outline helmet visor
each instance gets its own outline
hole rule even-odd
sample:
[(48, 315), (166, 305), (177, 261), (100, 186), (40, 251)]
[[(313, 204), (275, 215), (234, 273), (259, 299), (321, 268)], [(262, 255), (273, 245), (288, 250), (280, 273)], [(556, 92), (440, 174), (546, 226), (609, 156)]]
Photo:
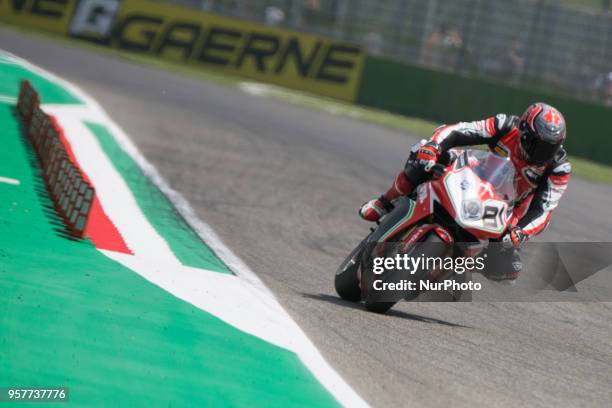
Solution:
[(559, 149), (560, 145), (552, 144), (545, 142), (540, 141), (536, 143), (531, 154), (528, 156), (531, 162), (536, 165), (543, 165), (551, 161)]
[(529, 132), (525, 132), (523, 139), (523, 145), (528, 161), (532, 164), (540, 166), (549, 162), (555, 155), (560, 148), (560, 144), (547, 142), (539, 139)]

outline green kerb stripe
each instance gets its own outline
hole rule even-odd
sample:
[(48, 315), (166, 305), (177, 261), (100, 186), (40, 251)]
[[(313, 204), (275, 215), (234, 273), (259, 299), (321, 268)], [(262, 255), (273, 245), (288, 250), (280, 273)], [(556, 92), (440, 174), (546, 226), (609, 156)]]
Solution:
[(19, 90), (20, 81), (26, 79), (30, 81), (39, 93), (43, 104), (82, 104), (82, 101), (74, 95), (62, 87), (47, 80), (38, 74), (31, 71), (22, 66), (15, 64), (13, 60), (5, 54), (0, 51), (0, 95), (17, 98)]
[(33, 387), (66, 386), (70, 391), (70, 407), (151, 407), (156, 406), (239, 407), (337, 406), (336, 402), (293, 353), (238, 330), (214, 316), (180, 300), (97, 251), (90, 242), (69, 240), (58, 234), (59, 223), (44, 192), (44, 185), (32, 152), (20, 135), (20, 128), (11, 106), (0, 103), (0, 143), (0, 175), (20, 180), (20, 185), (0, 183), (0, 385)]
[(128, 185), (136, 199), (138, 206), (155, 229), (167, 242), (173, 252), (182, 263), (187, 266), (202, 268), (225, 273), (232, 272), (183, 220), (167, 197), (144, 175), (139, 167), (132, 159), (117, 143), (107, 128), (98, 123), (86, 122), (86, 126), (93, 132), (106, 154)]

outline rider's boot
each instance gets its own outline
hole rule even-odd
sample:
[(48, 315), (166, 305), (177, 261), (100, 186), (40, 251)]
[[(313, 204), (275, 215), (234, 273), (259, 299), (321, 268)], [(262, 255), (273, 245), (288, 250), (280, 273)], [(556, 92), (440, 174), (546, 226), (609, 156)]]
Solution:
[(523, 268), (523, 263), (521, 259), (519, 251), (513, 248), (511, 249), (506, 249), (498, 245), (490, 245), (486, 253), (486, 258), (485, 269), (481, 272), (487, 279), (507, 284), (513, 284), (522, 272)]
[(359, 211), (360, 216), (364, 219), (368, 221), (376, 222), (384, 215), (391, 211), (394, 207), (392, 202), (401, 196), (409, 195), (414, 189), (414, 185), (407, 177), (405, 170), (402, 170), (396, 177), (392, 186), (382, 195), (379, 198), (373, 199), (363, 204)]

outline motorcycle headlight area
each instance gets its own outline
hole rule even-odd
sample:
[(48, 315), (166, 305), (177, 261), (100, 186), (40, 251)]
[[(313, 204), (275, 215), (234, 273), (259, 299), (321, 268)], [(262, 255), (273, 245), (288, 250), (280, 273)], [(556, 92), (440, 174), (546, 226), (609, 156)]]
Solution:
[(481, 202), (478, 200), (464, 200), (462, 203), (462, 215), (465, 220), (481, 220), (483, 213), (483, 208)]

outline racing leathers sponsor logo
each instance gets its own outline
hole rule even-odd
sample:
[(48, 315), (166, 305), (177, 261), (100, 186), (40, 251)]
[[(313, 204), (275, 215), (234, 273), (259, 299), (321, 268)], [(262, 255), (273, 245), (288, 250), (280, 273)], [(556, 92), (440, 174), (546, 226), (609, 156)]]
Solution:
[(499, 144), (496, 144), (493, 150), (495, 153), (502, 157), (510, 157), (510, 151), (506, 146), (501, 143), (497, 143)]

